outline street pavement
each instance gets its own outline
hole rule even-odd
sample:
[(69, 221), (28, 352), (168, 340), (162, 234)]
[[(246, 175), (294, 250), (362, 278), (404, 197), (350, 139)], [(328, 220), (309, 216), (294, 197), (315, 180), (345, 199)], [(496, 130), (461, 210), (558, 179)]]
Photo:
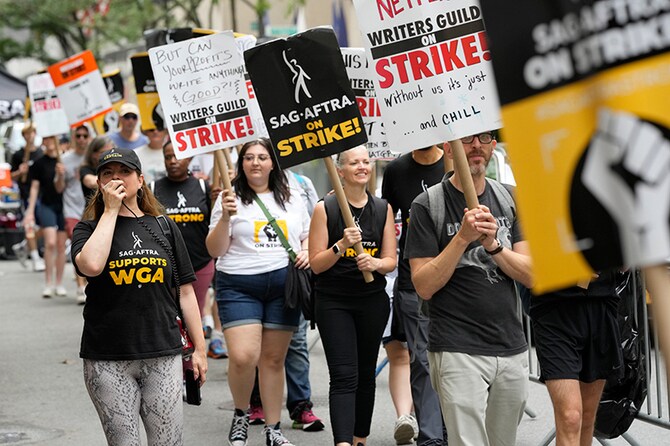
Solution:
[[(72, 265), (67, 264), (65, 285), (69, 292), (68, 297), (45, 299), (41, 297), (43, 274), (24, 269), (17, 260), (0, 260), (0, 354), (2, 358), (0, 369), (0, 445), (47, 445), (52, 446), (105, 445), (105, 439), (96, 413), (83, 383), (82, 366), (78, 353), (82, 323), (82, 306), (76, 305)], [(232, 402), (226, 379), (227, 359), (209, 361), (208, 381), (202, 389), (203, 403), (200, 407), (185, 405), (185, 445), (225, 445), (232, 416)], [(326, 445), (333, 444), (328, 414), (328, 374), (324, 354), (316, 331), (310, 331), (311, 359), (311, 380), (315, 413), (325, 421), (326, 428), (323, 432), (309, 433), (292, 430), (287, 411), (282, 412), (282, 423), (285, 433), (297, 446)], [(543, 385), (530, 382), (528, 407), (535, 417), (524, 416), (520, 424), (517, 445), (539, 446), (553, 427), (553, 414), (547, 392)], [(392, 446), (395, 413), (388, 389), (388, 366), (380, 374), (377, 381), (377, 394), (371, 434), (367, 446)], [(664, 429), (636, 420), (628, 433), (641, 445), (670, 445), (670, 433)], [(249, 446), (265, 445), (261, 426), (251, 426)], [(620, 438), (608, 442), (612, 445), (630, 444)], [(379, 361), (385, 356), (381, 349)]]

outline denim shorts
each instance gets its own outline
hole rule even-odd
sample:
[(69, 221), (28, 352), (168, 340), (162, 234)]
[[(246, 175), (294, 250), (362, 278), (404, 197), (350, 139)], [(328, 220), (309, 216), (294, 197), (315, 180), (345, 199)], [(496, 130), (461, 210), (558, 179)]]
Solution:
[(295, 331), (299, 324), (300, 308), (292, 309), (286, 308), (284, 304), (284, 292), (287, 268), (282, 268), (266, 273), (246, 275), (228, 274), (220, 271), (216, 271), (216, 296), (222, 328), (225, 329), (241, 325), (256, 324), (262, 324), (264, 328)]
[(36, 211), (36, 215), (39, 215), (40, 226), (44, 228), (57, 227), (57, 231), (65, 231), (65, 220), (63, 212), (62, 207), (58, 206), (45, 205), (43, 202)]

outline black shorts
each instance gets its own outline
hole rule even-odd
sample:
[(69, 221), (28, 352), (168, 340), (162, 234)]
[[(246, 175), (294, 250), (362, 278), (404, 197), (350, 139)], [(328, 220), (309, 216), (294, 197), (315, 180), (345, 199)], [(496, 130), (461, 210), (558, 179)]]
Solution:
[(621, 373), (623, 364), (619, 328), (617, 320), (617, 298), (569, 298), (565, 300), (542, 305), (541, 311), (531, 311), (532, 326), (535, 337), (537, 354), (541, 371), (540, 380), (565, 379), (574, 379), (588, 383), (601, 379), (607, 379)]

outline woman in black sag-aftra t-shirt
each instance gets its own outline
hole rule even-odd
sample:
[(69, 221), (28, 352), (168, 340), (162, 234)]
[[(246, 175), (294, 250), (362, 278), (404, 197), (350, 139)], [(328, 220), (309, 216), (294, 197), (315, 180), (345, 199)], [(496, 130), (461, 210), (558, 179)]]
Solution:
[(179, 303), (195, 349), (192, 360), (195, 378), (205, 383), (207, 367), (204, 337), (197, 303), (191, 283), (195, 277), (181, 234), (170, 219), (171, 237), (164, 233), (156, 217), (162, 212), (160, 205), (144, 182), (139, 159), (133, 151), (116, 148), (103, 153), (97, 166), (98, 188), (85, 210), (84, 219), (73, 229), (72, 258), (77, 272), (88, 279), (80, 355), (84, 360), (84, 378), (90, 396), (98, 412), (109, 444), (140, 444), (140, 430), (138, 421), (141, 414), (149, 445), (183, 444), (182, 360), (181, 356), (182, 342), (177, 321), (178, 309), (172, 285), (178, 280), (180, 292)]

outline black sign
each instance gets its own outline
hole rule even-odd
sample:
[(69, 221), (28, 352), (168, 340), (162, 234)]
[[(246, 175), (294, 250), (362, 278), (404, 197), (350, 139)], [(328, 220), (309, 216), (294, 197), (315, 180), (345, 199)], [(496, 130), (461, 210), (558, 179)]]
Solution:
[(315, 159), (323, 158), (366, 143), (367, 139), (359, 109), (346, 72), (336, 36), (331, 28), (316, 28), (287, 38), (269, 42), (248, 50), (244, 53), (246, 66), (280, 165), (286, 168)]

